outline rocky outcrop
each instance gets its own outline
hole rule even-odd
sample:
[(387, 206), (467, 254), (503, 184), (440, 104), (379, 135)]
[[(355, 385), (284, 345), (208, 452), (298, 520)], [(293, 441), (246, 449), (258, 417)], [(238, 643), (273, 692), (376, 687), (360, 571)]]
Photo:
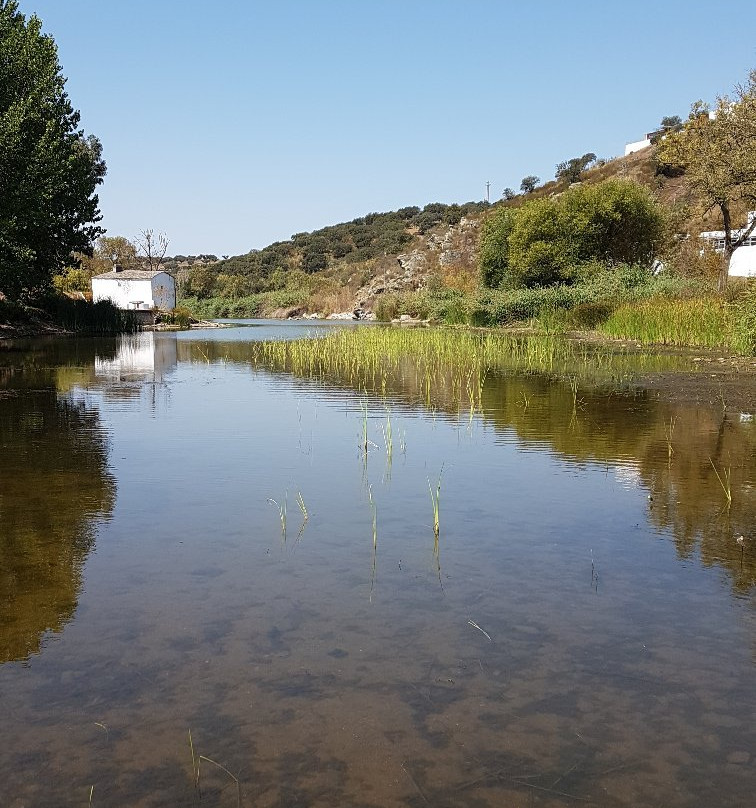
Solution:
[(479, 219), (462, 218), (458, 224), (437, 228), (427, 234), (418, 236), (419, 244), (411, 251), (384, 259), (379, 265), (373, 278), (358, 291), (356, 306), (371, 310), (377, 297), (383, 294), (418, 290), (425, 287), (434, 273), (440, 268), (460, 267), (475, 271), (479, 234)]

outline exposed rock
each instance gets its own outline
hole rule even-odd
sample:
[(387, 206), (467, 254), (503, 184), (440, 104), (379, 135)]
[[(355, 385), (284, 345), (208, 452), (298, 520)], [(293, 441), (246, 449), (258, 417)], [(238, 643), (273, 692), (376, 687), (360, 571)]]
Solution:
[(413, 275), (426, 269), (428, 262), (427, 255), (423, 252), (419, 250), (415, 250), (410, 253), (397, 255), (397, 260), (401, 268), (405, 274)]

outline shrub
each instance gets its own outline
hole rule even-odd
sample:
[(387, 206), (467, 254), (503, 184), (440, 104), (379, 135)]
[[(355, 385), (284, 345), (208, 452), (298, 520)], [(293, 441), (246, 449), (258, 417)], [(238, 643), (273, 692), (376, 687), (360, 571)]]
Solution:
[(193, 320), (191, 312), (186, 307), (178, 306), (170, 310), (170, 311), (164, 318), (165, 322), (175, 325), (185, 329), (189, 328)]
[(485, 220), (481, 234), (480, 255), (481, 278), (486, 285), (493, 287), (543, 286), (570, 281), (576, 267), (598, 261), (607, 264), (636, 264), (649, 265), (654, 254), (661, 246), (665, 231), (665, 219), (661, 209), (647, 189), (632, 181), (614, 179), (595, 185), (573, 187), (557, 198), (539, 198), (516, 209), (500, 207)]

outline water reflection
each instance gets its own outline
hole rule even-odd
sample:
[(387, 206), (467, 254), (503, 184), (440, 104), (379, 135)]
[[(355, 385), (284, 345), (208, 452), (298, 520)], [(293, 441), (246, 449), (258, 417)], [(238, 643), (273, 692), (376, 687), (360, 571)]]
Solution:
[[(0, 480), (1, 560), (3, 660), (35, 653), (46, 630), (60, 630), (80, 602), (75, 624), (31, 666), (0, 664), (0, 688), (7, 714), (0, 757), (0, 804), (235, 805), (235, 785), (223, 771), (204, 764), (199, 796), (188, 741), (240, 779), (242, 805), (508, 805), (697, 806), (749, 804), (753, 779), (752, 731), (743, 708), (753, 702), (752, 611), (741, 596), (754, 582), (751, 546), (733, 540), (753, 522), (754, 423), (722, 408), (672, 405), (621, 384), (629, 357), (534, 370), (502, 364), (427, 378), (410, 362), (360, 377), (353, 367), (293, 375), (253, 362), (251, 344), (219, 333), (35, 346), (14, 357), (0, 345), (2, 476)], [(269, 501), (288, 502), (290, 527), (308, 515), (306, 532), (283, 545), (279, 514)], [(150, 391), (170, 390), (170, 409), (150, 408)], [(713, 469), (728, 473), (733, 502), (728, 506)], [(442, 473), (438, 523), (432, 507)]]
[(156, 334), (152, 332), (121, 336), (114, 356), (96, 355), (94, 363), (94, 379), (98, 385), (109, 387), (120, 387), (137, 383), (162, 383), (177, 364), (176, 334)]
[[(57, 391), (61, 378), (81, 378), (87, 371), (82, 365), (82, 345), (73, 341), (66, 347), (74, 365), (55, 365), (61, 358), (61, 345), (50, 344), (51, 353), (19, 353), (6, 347), (0, 356), (0, 454), (3, 463), (0, 473), (0, 662), (22, 659), (39, 652), (45, 634), (60, 631), (74, 614), (81, 586), (83, 564), (94, 542), (96, 523), (111, 513), (115, 497), (115, 482), (107, 470), (107, 441), (96, 410), (79, 397)], [(90, 352), (87, 358), (91, 364), (95, 356)]]
[[(326, 382), (342, 390), (379, 396), (397, 406), (424, 407), (467, 426), (474, 415), (505, 436), (516, 435), (522, 449), (547, 449), (575, 464), (596, 463), (612, 467), (648, 493), (650, 521), (661, 531), (671, 530), (681, 560), (697, 551), (705, 565), (716, 565), (726, 570), (737, 593), (747, 593), (756, 583), (756, 447), (756, 422), (751, 413), (730, 413), (725, 406), (698, 406), (661, 400), (647, 391), (631, 388), (626, 382), (633, 370), (684, 371), (692, 367), (690, 356), (667, 354), (633, 355), (598, 353), (594, 362), (589, 355), (573, 357), (575, 364), (533, 371), (502, 356), (497, 366), (470, 370), (467, 377), (435, 371), (431, 377), (408, 358), (376, 370), (375, 365), (364, 371), (336, 356), (332, 364), (308, 365), (305, 372), (291, 365), (269, 364), (274, 371), (284, 370), (300, 378), (304, 384)], [(265, 365), (248, 345), (222, 339), (179, 344), (178, 360)], [(730, 501), (722, 487), (729, 487)]]

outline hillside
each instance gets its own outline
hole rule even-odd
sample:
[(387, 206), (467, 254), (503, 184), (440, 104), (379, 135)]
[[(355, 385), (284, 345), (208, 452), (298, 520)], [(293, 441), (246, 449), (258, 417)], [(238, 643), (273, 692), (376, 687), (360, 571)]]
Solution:
[[(371, 313), (387, 293), (415, 291), (438, 285), (469, 292), (478, 285), (477, 252), (480, 223), (487, 210), (499, 205), (517, 207), (527, 200), (559, 195), (570, 185), (565, 179), (548, 181), (529, 194), (496, 203), (472, 202), (459, 205), (430, 204), (422, 208), (408, 207), (389, 213), (375, 213), (308, 233), (296, 233), (291, 238), (248, 253), (212, 263), (180, 268), (177, 275), (185, 301), (193, 310), (218, 316), (250, 313), (244, 306), (258, 306), (258, 313), (276, 316), (299, 316), (311, 313), (323, 315), (360, 309)], [(628, 156), (610, 160), (584, 172), (580, 181), (590, 185), (615, 177), (631, 179), (648, 187), (668, 210), (675, 231), (694, 234), (721, 226), (714, 215), (703, 215), (701, 207), (686, 189), (682, 178), (664, 176), (657, 167), (655, 146)], [(225, 306), (207, 307), (210, 299), (227, 301)]]

